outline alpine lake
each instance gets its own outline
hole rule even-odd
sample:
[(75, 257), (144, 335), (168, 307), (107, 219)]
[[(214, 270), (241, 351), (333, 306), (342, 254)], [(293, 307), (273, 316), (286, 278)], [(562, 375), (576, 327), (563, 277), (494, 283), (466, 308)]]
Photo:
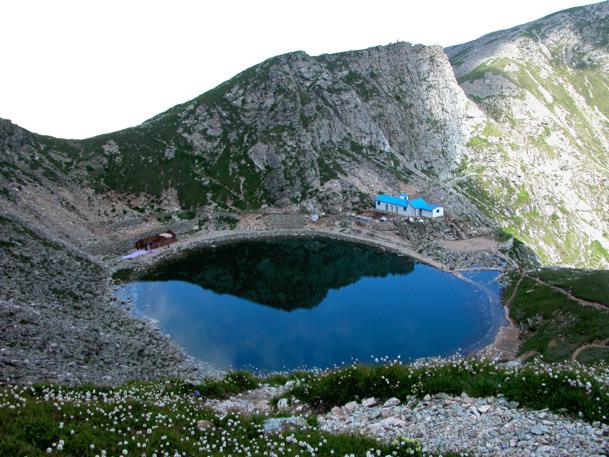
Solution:
[(393, 253), (361, 244), (324, 238), (288, 238), (282, 239), (246, 241), (194, 249), (178, 257), (158, 263), (116, 293), (133, 303), (132, 312), (139, 317), (150, 319), (164, 332), (169, 334), (191, 356), (221, 368), (246, 369), (265, 372), (334, 367), (355, 362), (372, 362), (379, 358), (413, 360), (418, 358), (472, 353), (491, 343), (501, 327), (507, 325), (501, 302), (501, 286), (495, 282), (498, 271), (473, 271), (462, 273), (469, 281)]

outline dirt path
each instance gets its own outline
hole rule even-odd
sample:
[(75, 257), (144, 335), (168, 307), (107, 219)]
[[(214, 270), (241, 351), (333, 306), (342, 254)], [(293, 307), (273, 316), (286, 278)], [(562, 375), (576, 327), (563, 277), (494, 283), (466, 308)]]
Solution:
[(603, 304), (598, 302), (590, 301), (580, 298), (574, 295), (569, 291), (560, 287), (549, 284), (538, 278), (526, 275), (527, 277), (533, 280), (542, 285), (548, 286), (554, 290), (565, 295), (569, 298), (579, 303), (584, 306), (590, 306), (594, 307), (598, 309), (609, 310), (609, 306)]
[(447, 240), (442, 240), (439, 242), (441, 246), (447, 249), (461, 251), (473, 250), (480, 249), (492, 249), (496, 248), (500, 244), (496, 241), (488, 238), (482, 237), (473, 238), (464, 240), (455, 240), (451, 241)]
[[(541, 279), (527, 275), (523, 275), (519, 281), (518, 286), (524, 277), (525, 276), (533, 280), (539, 284), (549, 287), (583, 306), (591, 306), (598, 309), (609, 310), (609, 307), (601, 303), (583, 299), (574, 295), (569, 291), (563, 288), (549, 284)], [(590, 344), (583, 345), (579, 347), (573, 352), (569, 358), (570, 363), (574, 362), (583, 350), (590, 348), (607, 348), (607, 344), (609, 343), (609, 339), (605, 340), (597, 340)], [(539, 353), (535, 352), (525, 354), (518, 359), (524, 361), (526, 358)], [(508, 301), (509, 303), (514, 297), (517, 289), (516, 287), (514, 293)]]
[(516, 359), (516, 360), (520, 362), (524, 362), (530, 358), (541, 354), (537, 351), (529, 351), (527, 352)]
[(593, 344), (584, 345), (576, 349), (572, 354), (569, 359), (570, 363), (574, 362), (583, 350), (590, 348), (607, 348), (607, 343), (609, 343), (609, 339), (607, 340), (598, 340), (592, 343)]

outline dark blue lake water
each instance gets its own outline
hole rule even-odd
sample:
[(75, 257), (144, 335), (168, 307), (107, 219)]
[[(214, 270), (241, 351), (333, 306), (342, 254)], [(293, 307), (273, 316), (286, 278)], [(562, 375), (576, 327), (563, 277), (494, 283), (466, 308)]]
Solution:
[(491, 343), (500, 327), (507, 324), (500, 302), (500, 286), (494, 282), (498, 272), (472, 272), (465, 274), (475, 285), (452, 275), (405, 258), (360, 245), (329, 240), (299, 240), (240, 243), (193, 251), (187, 257), (160, 264), (141, 281), (124, 286), (119, 293), (135, 302), (135, 312), (154, 320), (160, 329), (168, 333), (192, 356), (221, 367), (254, 368), (266, 371), (311, 367), (326, 368), (357, 360), (367, 362), (376, 357), (400, 357), (404, 360), (473, 351)]

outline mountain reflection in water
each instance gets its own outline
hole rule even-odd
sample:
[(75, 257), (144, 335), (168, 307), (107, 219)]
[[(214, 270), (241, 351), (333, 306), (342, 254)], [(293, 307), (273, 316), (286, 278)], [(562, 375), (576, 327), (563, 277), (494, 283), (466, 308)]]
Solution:
[(198, 249), (188, 253), (186, 257), (162, 262), (139, 279), (146, 281), (181, 280), (221, 294), (230, 294), (260, 304), (289, 311), (299, 308), (312, 308), (320, 304), (331, 289), (338, 289), (355, 283), (363, 277), (385, 277), (392, 274), (406, 275), (414, 271), (414, 262), (408, 258), (388, 254), (378, 250), (348, 242), (324, 239), (282, 239), (270, 241), (253, 241), (233, 243), (212, 248)]
[(188, 252), (181, 258), (163, 262), (117, 292), (122, 297), (131, 299), (135, 305), (133, 312), (155, 320), (161, 330), (168, 333), (192, 356), (222, 368), (254, 367), (266, 371), (312, 367), (325, 368), (354, 360), (366, 361), (378, 356), (399, 357), (404, 360), (457, 353), (461, 349), (467, 352), (489, 343), (502, 325), (507, 325), (500, 299), (500, 287), (494, 280), (499, 272), (465, 272), (471, 283), (453, 275), (399, 256), (366, 246), (328, 239), (284, 239), (269, 241), (249, 241)]

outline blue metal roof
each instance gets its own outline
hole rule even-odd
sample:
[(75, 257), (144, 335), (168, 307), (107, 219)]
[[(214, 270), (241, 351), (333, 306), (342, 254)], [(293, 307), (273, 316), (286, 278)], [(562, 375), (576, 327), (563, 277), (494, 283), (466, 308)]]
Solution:
[(410, 200), (409, 202), (411, 206), (416, 209), (419, 209), (432, 211), (440, 206), (438, 205), (432, 205), (428, 204), (421, 198), (416, 198), (418, 199)]
[(402, 198), (384, 195), (379, 195), (376, 199), (376, 201), (379, 201), (384, 203), (388, 203), (405, 207), (409, 204), (407, 200)]

